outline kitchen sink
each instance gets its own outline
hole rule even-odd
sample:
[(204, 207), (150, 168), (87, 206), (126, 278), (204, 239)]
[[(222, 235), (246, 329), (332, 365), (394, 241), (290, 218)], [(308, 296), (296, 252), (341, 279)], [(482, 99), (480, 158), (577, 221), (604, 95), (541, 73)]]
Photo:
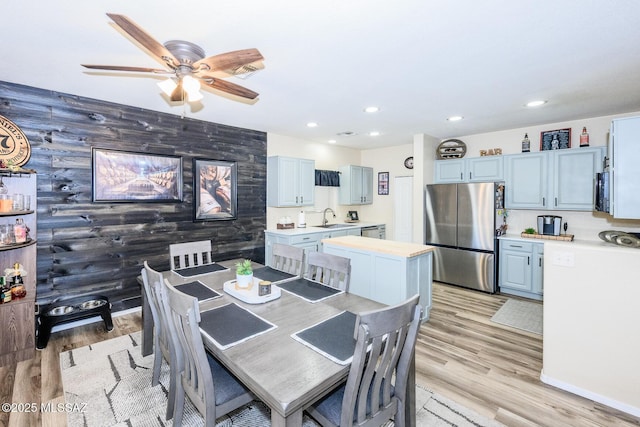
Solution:
[(348, 227), (353, 227), (353, 225), (347, 224), (328, 224), (324, 225), (316, 225), (313, 227), (317, 227), (331, 229), (341, 228)]

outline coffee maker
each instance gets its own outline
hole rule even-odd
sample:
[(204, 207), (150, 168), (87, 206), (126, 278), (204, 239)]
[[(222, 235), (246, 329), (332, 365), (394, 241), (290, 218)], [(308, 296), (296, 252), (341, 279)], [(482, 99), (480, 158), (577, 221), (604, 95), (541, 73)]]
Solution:
[(544, 235), (548, 235), (559, 236), (561, 231), (562, 217), (558, 216), (550, 215), (541, 215), (537, 217), (537, 222), (538, 234)]

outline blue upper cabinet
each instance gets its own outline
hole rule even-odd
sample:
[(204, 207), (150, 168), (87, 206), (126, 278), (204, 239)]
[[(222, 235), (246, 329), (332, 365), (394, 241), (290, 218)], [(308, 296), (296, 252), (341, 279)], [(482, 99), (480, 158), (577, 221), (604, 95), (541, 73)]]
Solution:
[(538, 209), (592, 211), (594, 206), (594, 179), (597, 172), (601, 171), (605, 148), (601, 147), (558, 150), (511, 155), (505, 156), (505, 204), (507, 209)]
[(502, 181), (504, 176), (503, 169), (504, 161), (503, 156), (484, 156), (475, 158), (439, 160), (435, 161), (435, 172), (434, 183), (482, 182), (489, 181)]
[(308, 206), (313, 206), (314, 202), (315, 180), (315, 161), (312, 160), (278, 156), (267, 157), (267, 205), (277, 207)]
[(372, 204), (373, 200), (373, 168), (369, 167), (351, 165), (347, 165), (340, 168), (341, 175), (340, 179), (339, 200), (339, 204), (344, 205), (353, 205)]

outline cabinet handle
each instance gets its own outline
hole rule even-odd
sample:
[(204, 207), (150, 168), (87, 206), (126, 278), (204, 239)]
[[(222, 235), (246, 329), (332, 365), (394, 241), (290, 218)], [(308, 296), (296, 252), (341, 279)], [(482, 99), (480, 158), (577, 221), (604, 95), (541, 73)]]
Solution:
[(522, 248), (522, 246), (520, 245), (515, 245), (511, 244), (513, 245), (509, 245), (510, 247), (515, 248)]
[(543, 196), (543, 206), (546, 206), (546, 200)]
[(472, 174), (473, 173), (469, 172), (469, 177), (470, 181), (472, 178)]
[(301, 240), (309, 240), (312, 238), (308, 237), (305, 237)]
[(296, 204), (300, 203), (299, 202), (299, 198), (300, 197), (296, 196)]
[(539, 259), (539, 267), (542, 267), (542, 264), (541, 266), (542, 262), (542, 259)]
[(554, 201), (555, 203), (556, 208), (558, 205), (557, 197), (555, 197)]
[(463, 179), (463, 174), (461, 171), (461, 178), (459, 179), (463, 180), (464, 178)]
[(305, 203), (304, 202), (303, 196), (300, 196), (301, 203)]
[(527, 260), (527, 264), (530, 265), (530, 258), (528, 255)]

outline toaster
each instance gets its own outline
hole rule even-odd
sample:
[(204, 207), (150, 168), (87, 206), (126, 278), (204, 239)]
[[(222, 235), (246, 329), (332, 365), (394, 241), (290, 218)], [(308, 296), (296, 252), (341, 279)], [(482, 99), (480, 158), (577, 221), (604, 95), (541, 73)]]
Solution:
[(561, 226), (562, 222), (562, 217), (558, 216), (550, 215), (539, 215), (537, 219), (538, 234), (547, 235), (552, 235), (556, 236), (560, 235)]

